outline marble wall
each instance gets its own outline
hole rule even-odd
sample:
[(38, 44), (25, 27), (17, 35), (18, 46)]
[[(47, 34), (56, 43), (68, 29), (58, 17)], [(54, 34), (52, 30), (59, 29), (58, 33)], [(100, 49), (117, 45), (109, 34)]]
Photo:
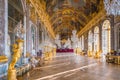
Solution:
[[(2, 55), (6, 55), (7, 53), (7, 43), (8, 29), (8, 0), (0, 0), (0, 57)], [(5, 63), (0, 63), (0, 77), (6, 75), (6, 74), (8, 67), (8, 63), (7, 62)]]
[(7, 0), (0, 0), (0, 55), (6, 55), (7, 53), (7, 39), (8, 25), (8, 14), (7, 16), (8, 12), (8, 6), (7, 2), (8, 4)]

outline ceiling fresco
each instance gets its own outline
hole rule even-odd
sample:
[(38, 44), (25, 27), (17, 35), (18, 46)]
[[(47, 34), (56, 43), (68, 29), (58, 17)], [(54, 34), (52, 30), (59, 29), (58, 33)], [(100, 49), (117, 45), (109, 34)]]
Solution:
[(73, 29), (77, 29), (75, 30), (79, 31), (91, 20), (93, 15), (97, 14), (99, 12), (100, 4), (100, 2), (103, 0), (45, 0), (46, 4), (46, 10), (50, 17), (50, 20), (52, 24), (53, 29), (56, 35), (57, 34), (61, 35), (61, 38), (64, 39), (65, 39), (71, 36), (72, 32)]
[[(36, 12), (39, 17), (41, 22), (45, 25), (48, 31), (54, 38), (56, 34), (59, 34), (61, 37), (61, 39), (66, 39), (70, 37), (72, 33), (72, 30), (77, 30), (78, 33), (82, 28), (88, 24), (90, 20), (98, 14), (101, 9), (101, 8), (103, 4), (103, 0), (27, 0), (27, 3), (31, 5), (32, 5), (32, 6), (34, 10), (34, 11), (31, 12)], [(35, 15), (32, 16), (35, 17), (36, 13)]]

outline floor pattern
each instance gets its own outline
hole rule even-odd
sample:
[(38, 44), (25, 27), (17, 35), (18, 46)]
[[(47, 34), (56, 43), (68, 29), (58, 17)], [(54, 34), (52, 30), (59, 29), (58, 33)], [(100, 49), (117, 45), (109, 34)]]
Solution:
[[(96, 59), (85, 56), (82, 56), (69, 53), (57, 53), (57, 56), (52, 59), (53, 60), (45, 61), (45, 64), (41, 66), (36, 67), (32, 70), (26, 73), (25, 75), (17, 77), (17, 80), (120, 80), (120, 75), (119, 77), (120, 71), (120, 65), (112, 64), (104, 62), (99, 61), (101, 60), (96, 60)], [(4, 78), (0, 78), (0, 80), (7, 80), (5, 76)]]
[(100, 62), (100, 60), (97, 60), (93, 58), (88, 58), (87, 56), (83, 56), (72, 54), (66, 53), (68, 54), (64, 53), (65, 54), (58, 53), (56, 57), (52, 58), (54, 59), (50, 61), (46, 61), (44, 65), (41, 67), (37, 67), (35, 68), (31, 71), (24, 75), (20, 77), (18, 77), (18, 80), (120, 80), (120, 75), (119, 77), (120, 71), (120, 65), (113, 64), (109, 64), (105, 62)]

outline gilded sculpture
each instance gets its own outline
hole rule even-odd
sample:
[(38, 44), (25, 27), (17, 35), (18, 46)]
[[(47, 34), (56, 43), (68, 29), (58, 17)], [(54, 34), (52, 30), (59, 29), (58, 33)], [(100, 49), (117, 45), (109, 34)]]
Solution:
[(17, 46), (17, 44), (13, 44), (13, 51), (12, 49), (13, 53), (12, 60), (10, 64), (8, 69), (16, 69), (14, 68), (15, 66), (15, 65), (20, 57), (22, 52), (22, 49), (21, 49), (23, 42), (23, 40), (17, 40), (18, 44)]

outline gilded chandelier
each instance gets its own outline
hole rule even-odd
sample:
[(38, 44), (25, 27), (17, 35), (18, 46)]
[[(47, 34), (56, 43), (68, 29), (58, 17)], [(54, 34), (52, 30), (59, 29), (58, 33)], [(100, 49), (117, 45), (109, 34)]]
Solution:
[(116, 15), (114, 16), (119, 15), (120, 15), (120, 0), (104, 0), (104, 5), (108, 15)]

